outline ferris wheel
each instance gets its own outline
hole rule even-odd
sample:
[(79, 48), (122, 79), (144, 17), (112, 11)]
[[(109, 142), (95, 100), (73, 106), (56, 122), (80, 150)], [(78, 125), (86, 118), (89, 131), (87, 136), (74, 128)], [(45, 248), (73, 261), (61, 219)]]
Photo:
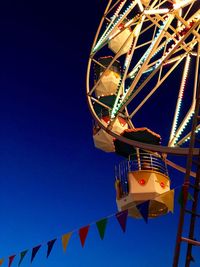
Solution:
[[(170, 190), (170, 180), (167, 169), (165, 155), (170, 154), (188, 156), (186, 170), (175, 164), (170, 164), (177, 169), (186, 172), (182, 188), (183, 196), (183, 205), (180, 212), (173, 266), (178, 267), (181, 242), (188, 242), (185, 265), (189, 267), (193, 258), (191, 253), (193, 245), (200, 246), (200, 242), (194, 239), (195, 222), (197, 209), (198, 195), (200, 191), (200, 164), (199, 149), (196, 145), (196, 136), (200, 130), (200, 80), (199, 76), (200, 62), (200, 0), (109, 0), (95, 37), (88, 64), (86, 83), (88, 104), (94, 119), (93, 138), (95, 147), (107, 152), (114, 152), (126, 158), (125, 162), (120, 163), (115, 172), (116, 203), (119, 211), (127, 210), (130, 217), (141, 218), (142, 214), (139, 206), (143, 203), (149, 203), (145, 208), (150, 218), (155, 218), (173, 210), (174, 202), (174, 190)], [(157, 104), (155, 99), (158, 92), (165, 95), (163, 102), (167, 102), (168, 110), (157, 110), (157, 112), (165, 112), (165, 118), (170, 126), (165, 131), (167, 138), (165, 142), (161, 147), (161, 136), (145, 125), (141, 125), (140, 119), (142, 110), (150, 106), (147, 113), (148, 121), (151, 112)], [(191, 214), (188, 238), (182, 237), (185, 213)], [(192, 210), (187, 210), (187, 198), (190, 186), (193, 190), (194, 201), (192, 205)], [(194, 156), (198, 156), (197, 171), (193, 175), (195, 182), (190, 182), (191, 172)], [(173, 90), (173, 94), (165, 99), (169, 80)], [(173, 116), (168, 116), (169, 112)]]
[[(190, 0), (130, 0), (114, 1), (110, 0), (107, 6), (94, 40), (88, 65), (87, 78), (87, 96), (90, 109), (97, 125), (93, 135), (95, 146), (107, 152), (116, 151), (116, 143), (113, 147), (113, 137), (131, 145), (152, 151), (176, 154), (188, 154), (187, 147), (191, 134), (190, 124), (195, 111), (197, 87), (199, 76), (200, 42), (200, 1)], [(167, 142), (164, 147), (160, 147), (159, 135), (135, 121), (135, 116), (140, 113), (143, 108), (148, 105), (152, 97), (160, 90), (166, 90), (166, 85), (169, 78), (179, 80), (179, 85), (174, 88), (176, 103), (172, 105), (169, 100), (169, 107), (173, 112), (173, 116)], [(187, 87), (189, 82), (190, 100), (188, 100), (188, 96), (184, 97), (184, 92)], [(143, 139), (137, 138), (137, 128), (140, 135), (143, 131)], [(196, 128), (196, 132), (200, 131), (200, 123)], [(155, 141), (149, 142), (150, 135)], [(190, 103), (185, 108), (185, 102)], [(184, 115), (181, 113), (184, 106)]]

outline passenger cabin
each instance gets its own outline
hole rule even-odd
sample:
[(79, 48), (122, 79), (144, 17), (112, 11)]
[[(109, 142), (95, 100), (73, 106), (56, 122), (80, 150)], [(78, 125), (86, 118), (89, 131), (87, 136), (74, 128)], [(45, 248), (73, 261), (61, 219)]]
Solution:
[(109, 49), (111, 49), (116, 55), (119, 51), (119, 56), (124, 54), (128, 52), (131, 47), (133, 41), (134, 35), (132, 32), (131, 28), (126, 28), (124, 27), (127, 21), (128, 20), (124, 20), (113, 32), (114, 39), (112, 37), (108, 44)]
[(115, 184), (116, 192), (116, 200), (119, 212), (128, 209), (129, 211), (129, 216), (136, 218), (141, 218), (141, 215), (136, 206), (137, 205), (144, 202), (149, 200), (149, 205), (148, 218), (154, 218), (158, 216), (163, 215), (173, 210), (174, 192), (170, 190), (170, 180), (168, 174), (167, 168), (164, 160), (159, 156), (155, 154), (145, 152), (137, 149), (135, 154), (131, 155), (128, 159), (121, 163), (119, 165), (116, 169), (116, 180)]
[(106, 70), (106, 69), (110, 64), (112, 62), (113, 58), (112, 56), (106, 56), (108, 57), (103, 57), (99, 58), (98, 63), (94, 64), (95, 81), (97, 81), (97, 83), (95, 89), (95, 95), (98, 97), (103, 97), (113, 95), (116, 93), (121, 77), (120, 65), (119, 61), (114, 61), (110, 67)]
[[(164, 160), (158, 155), (138, 149), (117, 139), (114, 142), (116, 153), (126, 158), (127, 160), (119, 165), (116, 174), (116, 184), (117, 204), (119, 211), (129, 209), (129, 215), (133, 217), (140, 218), (141, 216), (136, 206), (146, 201), (149, 201), (149, 208), (148, 217), (153, 218), (165, 214), (169, 211), (173, 211), (173, 202), (174, 200), (173, 191), (170, 191), (170, 181), (167, 170), (167, 167)], [(125, 130), (121, 135), (122, 136), (132, 140), (150, 144), (159, 145), (161, 141), (160, 135), (145, 127), (141, 128), (137, 128)]]

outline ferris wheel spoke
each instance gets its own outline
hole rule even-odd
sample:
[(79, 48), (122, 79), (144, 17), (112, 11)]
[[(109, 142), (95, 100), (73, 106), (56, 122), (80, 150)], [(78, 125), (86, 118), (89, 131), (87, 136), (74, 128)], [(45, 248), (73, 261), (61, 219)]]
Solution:
[(195, 39), (191, 40), (191, 41), (187, 43), (183, 42), (184, 43), (179, 46), (181, 47), (178, 47), (175, 54), (180, 54), (185, 52), (189, 53), (193, 53), (192, 52), (195, 46), (198, 42), (198, 40), (196, 39)]
[(186, 7), (186, 6), (190, 5), (193, 0), (184, 0), (186, 1), (181, 1), (177, 3), (173, 4), (173, 6), (175, 10)]
[[(150, 8), (158, 9), (159, 7), (168, 2), (168, 0), (158, 1), (157, 0), (153, 1), (153, 2), (150, 6)], [(158, 4), (156, 3), (159, 2)], [(157, 4), (157, 5), (156, 6), (156, 4)]]
[[(140, 34), (142, 35), (143, 34), (148, 31), (152, 28), (156, 26), (152, 23), (151, 24), (143, 29)], [(144, 21), (145, 22), (150, 22), (150, 20), (146, 18)]]
[[(108, 8), (108, 11), (103, 15), (106, 16), (110, 13), (111, 13), (111, 12), (115, 7), (120, 8), (120, 6), (118, 7), (116, 6), (122, 2), (124, 2), (125, 5), (125, 1), (117, 0), (116, 3), (115, 2), (109, 10)], [(110, 1), (113, 2), (113, 0)], [(116, 12), (117, 14), (117, 11)]]
[[(124, 109), (125, 105), (128, 105), (133, 98), (142, 90), (143, 86), (140, 86), (139, 84), (139, 88), (136, 89), (138, 90), (134, 90), (136, 85), (141, 77), (144, 71), (148, 68), (148, 64), (151, 58), (152, 54), (154, 54), (155, 51), (159, 44), (159, 43), (164, 36), (166, 30), (173, 19), (173, 15), (171, 15), (166, 22), (163, 27), (163, 31), (159, 33), (157, 37), (144, 55), (140, 61), (142, 65), (136, 64), (140, 66), (139, 68), (138, 66), (135, 72), (134, 79), (131, 85), (125, 93), (122, 98), (121, 101), (120, 109), (117, 111), (121, 111), (120, 112)], [(158, 65), (157, 65), (155, 69), (148, 77), (144, 83), (145, 84), (151, 79), (160, 68), (161, 66), (161, 60)], [(172, 48), (169, 53), (168, 58), (172, 52), (173, 48)], [(114, 114), (116, 117), (117, 112), (116, 110)]]
[[(117, 10), (114, 14), (111, 20), (110, 21), (110, 22), (103, 34), (100, 39), (100, 40), (104, 40), (105, 37), (108, 32), (113, 25), (121, 10), (125, 4), (125, 1), (122, 1), (117, 9)], [(106, 16), (107, 18), (107, 15)]]
[[(175, 144), (179, 144), (178, 140), (181, 135), (181, 134), (191, 118), (194, 112), (194, 109), (196, 101), (196, 96), (198, 79), (199, 71), (199, 57), (197, 57), (196, 60), (196, 65), (194, 79), (193, 93), (193, 97), (191, 107), (183, 121), (176, 133), (175, 130), (175, 125), (177, 124), (178, 116), (177, 116), (179, 112), (180, 106), (181, 104), (179, 99), (179, 103), (177, 107), (175, 115), (174, 120), (172, 131), (171, 133), (169, 145), (174, 146)], [(183, 88), (185, 84), (187, 74), (189, 69), (189, 65), (187, 61), (186, 62), (185, 67), (183, 75), (182, 84), (181, 86), (183, 90)], [(200, 45), (198, 45), (198, 49), (197, 53), (200, 54)], [(187, 138), (184, 139), (184, 142), (189, 140), (188, 135)], [(190, 57), (188, 54), (188, 62)], [(182, 145), (182, 140), (181, 143)]]
[(107, 110), (111, 110), (111, 108), (102, 102), (97, 99), (93, 97), (90, 97), (91, 100), (95, 103), (96, 103), (102, 107), (106, 108)]
[[(127, 16), (133, 9), (137, 4), (138, 3), (134, 0), (133, 0), (129, 6), (125, 10), (123, 13), (117, 16), (116, 17), (113, 22), (111, 20), (111, 22), (107, 28), (109, 29), (105, 31), (105, 35), (103, 32), (103, 34), (93, 49), (93, 51), (91, 52), (95, 53), (95, 52), (103, 47), (103, 45), (105, 45), (107, 40), (112, 39), (108, 36), (111, 34), (115, 31), (117, 31), (117, 33), (120, 33), (120, 29), (118, 29), (119, 25), (124, 21)], [(113, 37), (115, 36), (114, 34)]]
[[(187, 16), (192, 8), (195, 2), (193, 1), (190, 5), (187, 11), (183, 17), (185, 20), (187, 17)], [(181, 10), (182, 10), (182, 9), (181, 8)]]
[(117, 27), (119, 26), (118, 24), (111, 30), (107, 34), (102, 40), (100, 39), (94, 47), (91, 54), (94, 55), (100, 50), (104, 47), (113, 39), (117, 37), (121, 33), (127, 29), (131, 26), (135, 25), (136, 26), (137, 26), (136, 22), (138, 21), (140, 17), (137, 16), (130, 21), (124, 24), (124, 26), (122, 30), (118, 30)]
[(120, 107), (117, 112), (116, 109), (113, 113), (113, 116), (116, 116), (118, 112), (123, 110), (125, 106), (129, 104), (132, 100), (142, 89), (146, 84), (156, 73), (161, 67), (161, 63), (162, 63), (169, 59), (174, 53), (177, 49), (185, 40), (190, 34), (193, 30), (198, 24), (198, 21), (191, 26), (191, 27), (184, 36), (183, 36), (178, 40), (176, 40), (176, 43), (172, 45), (168, 52), (160, 61), (157, 67), (149, 76), (144, 83), (137, 88), (137, 90), (134, 90), (137, 83), (141, 77), (142, 73), (146, 70), (147, 65), (152, 55), (155, 51), (155, 47), (158, 47), (159, 41), (164, 37), (164, 33), (163, 32), (167, 32), (166, 31), (174, 17), (172, 15), (169, 21), (168, 19), (168, 24), (167, 22), (165, 27), (164, 25), (165, 30), (163, 30), (162, 34), (163, 35), (158, 35), (158, 37), (150, 47), (151, 52), (148, 54), (146, 51), (147, 58), (145, 55), (143, 58), (144, 62), (140, 69), (134, 78), (134, 80), (130, 87), (127, 91), (123, 96), (121, 100), (121, 103), (119, 103), (119, 107)]
[(198, 43), (197, 53), (196, 62), (195, 74), (194, 83), (194, 97), (195, 97), (197, 90), (199, 74), (200, 64), (200, 60), (199, 62), (200, 58), (200, 43)]
[(165, 21), (165, 22), (162, 26), (158, 24), (159, 28), (159, 30), (157, 34), (156, 38), (152, 39), (154, 38), (151, 39), (151, 44), (142, 57), (134, 68), (128, 75), (128, 77), (132, 78), (133, 76), (135, 79), (135, 73), (139, 72), (139, 65), (141, 70), (141, 67), (143, 67), (145, 66), (141, 64), (144, 64), (144, 62), (146, 66), (150, 59), (152, 54), (157, 50), (159, 41), (161, 40), (164, 35), (164, 27), (166, 31), (166, 29), (165, 25), (167, 25), (167, 21)]
[[(165, 64), (161, 65), (161, 67), (159, 71), (158, 82), (156, 83), (160, 82), (162, 76), (162, 72), (165, 65), (163, 65)], [(163, 55), (164, 57), (165, 52), (166, 53), (168, 41), (166, 37), (164, 48), (162, 57)]]
[(179, 139), (181, 135), (185, 129), (187, 125), (190, 121), (194, 113), (195, 106), (196, 100), (194, 100), (191, 106), (179, 127), (175, 133), (175, 135), (172, 140), (171, 139), (170, 145), (172, 148), (176, 144)]
[(170, 134), (169, 145), (172, 145), (173, 147), (174, 143), (173, 144), (172, 139), (174, 139), (176, 130), (181, 108), (183, 97), (184, 92), (185, 88), (186, 81), (188, 77), (188, 73), (190, 65), (190, 59), (191, 61), (190, 55), (187, 55), (185, 62), (185, 64), (182, 79), (179, 91), (179, 93), (176, 106), (174, 117), (172, 125), (171, 133)]
[(145, 42), (144, 43), (139, 45), (135, 47), (135, 51), (136, 50), (143, 47), (148, 45), (151, 44), (152, 40)]
[[(177, 38), (184, 29), (186, 29), (186, 27), (184, 24), (182, 27), (182, 24), (179, 28), (178, 27), (176, 31), (175, 28), (170, 25), (169, 28), (173, 30), (174, 33), (172, 34), (168, 32), (166, 32), (166, 36), (169, 38), (169, 42), (172, 41), (177, 42)], [(188, 50), (188, 46), (185, 42), (181, 42), (183, 43), (180, 43), (180, 48), (177, 48), (177, 53), (180, 49), (181, 51), (181, 48), (185, 50), (186, 51)], [(150, 20), (157, 25), (159, 25), (156, 20), (151, 18), (150, 16), (149, 18)], [(192, 21), (195, 17), (196, 16), (192, 16), (188, 21), (189, 23), (192, 22)], [(188, 25), (187, 28), (188, 30)]]
[(185, 52), (175, 57), (171, 58), (167, 60), (166, 61), (163, 65), (164, 66), (169, 65), (179, 60), (182, 55), (185, 55), (189, 52), (187, 51), (183, 51)]
[[(149, 76), (144, 83), (142, 87), (140, 84), (139, 88), (136, 88), (138, 89), (132, 92), (134, 93), (128, 95), (128, 100), (126, 97), (125, 101), (123, 98), (124, 103), (121, 106), (119, 110), (121, 112), (124, 108), (124, 106), (129, 104), (134, 97), (140, 92), (146, 83), (150, 81), (151, 79), (157, 72), (161, 67), (162, 63), (169, 59), (171, 55), (175, 52), (177, 47), (185, 40), (192, 30), (193, 26), (194, 28), (195, 26), (194, 24), (189, 31), (175, 44), (171, 47), (166, 55), (162, 58), (157, 67)], [(130, 89), (134, 88), (135, 84), (134, 85), (135, 79), (134, 81), (130, 87)], [(148, 58), (146, 61), (148, 62)], [(147, 63), (146, 64), (147, 66)], [(137, 80), (138, 82), (138, 79)]]
[(157, 83), (151, 91), (141, 102), (134, 110), (130, 115), (131, 120), (134, 116), (146, 102), (157, 90), (161, 85), (169, 76), (174, 70), (182, 61), (185, 58), (186, 54), (181, 57), (179, 57), (179, 60), (177, 60), (171, 69), (163, 76), (161, 80), (157, 80), (159, 81)]
[[(136, 36), (131, 47), (130, 48), (130, 53), (128, 52), (126, 56), (126, 58), (123, 69), (121, 81), (118, 86), (116, 99), (114, 103), (113, 108), (111, 112), (111, 116), (112, 122), (110, 123), (114, 123), (115, 114), (114, 114), (119, 104), (120, 95), (120, 91), (121, 85), (125, 84), (125, 82), (129, 68), (135, 49), (138, 39), (139, 34), (136, 34)], [(138, 26), (138, 31), (139, 33), (142, 26), (143, 22), (143, 18)]]

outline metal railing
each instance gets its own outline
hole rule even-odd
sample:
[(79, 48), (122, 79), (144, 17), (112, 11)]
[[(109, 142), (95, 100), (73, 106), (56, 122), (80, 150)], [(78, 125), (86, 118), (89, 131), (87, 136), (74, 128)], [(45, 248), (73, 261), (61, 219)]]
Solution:
[(142, 153), (138, 153), (131, 155), (129, 160), (127, 160), (120, 162), (118, 166), (115, 166), (115, 178), (120, 181), (122, 188), (124, 194), (128, 194), (128, 173), (134, 171), (139, 171), (146, 170), (161, 173), (167, 176), (168, 176), (167, 166), (165, 162), (160, 156), (156, 156), (155, 154), (151, 154), (144, 152)]

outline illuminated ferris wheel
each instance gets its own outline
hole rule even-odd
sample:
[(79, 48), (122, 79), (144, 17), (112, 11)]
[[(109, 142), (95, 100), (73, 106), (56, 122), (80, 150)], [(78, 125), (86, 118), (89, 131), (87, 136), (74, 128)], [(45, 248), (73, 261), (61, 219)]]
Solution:
[[(173, 110), (173, 118), (171, 122), (171, 130), (168, 134), (168, 141), (167, 146), (176, 148), (187, 145), (191, 134), (187, 126), (191, 121), (195, 108), (197, 87), (199, 71), (200, 45), (200, 18), (199, 1), (191, 0), (136, 0), (132, 1), (128, 0), (120, 1), (109, 1), (95, 38), (90, 57), (87, 75), (87, 93), (89, 105), (96, 122), (101, 129), (101, 133), (94, 130), (94, 142), (97, 147), (108, 152), (117, 150), (112, 143), (112, 138), (106, 133), (108, 132), (116, 138), (116, 135), (126, 141), (130, 139), (126, 132), (123, 137), (124, 130), (129, 129), (134, 129), (142, 125), (135, 126), (134, 118), (148, 103), (157, 90), (163, 90), (162, 85), (168, 81), (168, 77), (176, 79), (177, 72), (180, 79), (181, 76), (179, 87), (175, 93), (177, 100), (175, 105), (169, 108)], [(184, 103), (184, 90), (189, 78), (190, 103), (183, 117), (181, 114)], [(200, 125), (198, 125), (196, 131), (200, 131)]]
[[(200, 246), (200, 241), (194, 241), (194, 232), (200, 181), (200, 158), (198, 158), (196, 174), (191, 172), (194, 156), (199, 155), (199, 149), (196, 145), (196, 136), (200, 129), (200, 81), (199, 77), (200, 61), (200, 0), (109, 0), (95, 37), (88, 64), (86, 83), (88, 104), (94, 119), (93, 138), (95, 147), (107, 152), (114, 152), (126, 158), (124, 162), (120, 163), (116, 170), (115, 176), (116, 200), (119, 212), (128, 209), (128, 215), (137, 218), (142, 218), (138, 205), (148, 201), (148, 217), (153, 218), (163, 215), (173, 210), (174, 200), (174, 191), (170, 189), (170, 181), (166, 165), (170, 163), (175, 168), (186, 172), (185, 178), (182, 189), (184, 200), (180, 215), (173, 266), (177, 267), (179, 259), (181, 242), (187, 242), (188, 244), (185, 266), (189, 267), (190, 263), (193, 259), (191, 252), (193, 245)], [(156, 111), (165, 113), (165, 120), (170, 124), (169, 131), (165, 133), (168, 137), (167, 141), (161, 147), (161, 136), (157, 133), (141, 124), (139, 117), (143, 109), (150, 105), (147, 117), (152, 119), (150, 112), (156, 108), (155, 96), (159, 92), (160, 96), (166, 90), (167, 84), (170, 78), (170, 86), (174, 86), (172, 96), (166, 98), (169, 111), (160, 110)], [(187, 197), (191, 186), (194, 190), (193, 194), (194, 200), (191, 212), (191, 220), (188, 238), (182, 238), (184, 218), (187, 208)], [(188, 156), (186, 170), (166, 160), (167, 154)], [(192, 175), (196, 178), (194, 184), (189, 183)], [(168, 116), (168, 112), (173, 116)]]

